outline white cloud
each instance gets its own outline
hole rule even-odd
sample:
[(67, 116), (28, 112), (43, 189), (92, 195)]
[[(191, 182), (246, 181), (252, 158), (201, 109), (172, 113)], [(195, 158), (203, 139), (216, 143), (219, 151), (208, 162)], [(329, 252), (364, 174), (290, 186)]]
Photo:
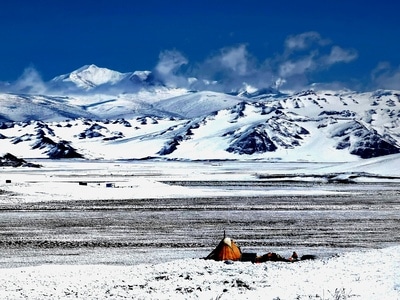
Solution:
[(331, 41), (322, 37), (319, 33), (312, 31), (290, 36), (285, 41), (285, 46), (283, 54), (276, 57), (273, 61), (277, 64), (276, 71), (277, 74), (284, 84), (279, 85), (288, 88), (294, 87), (299, 88), (300, 85), (311, 84), (308, 79), (311, 74), (315, 74), (324, 71), (333, 65), (340, 63), (348, 63), (354, 60), (358, 57), (357, 51), (350, 49), (345, 49), (335, 45), (331, 46)]
[(293, 51), (304, 50), (309, 48), (314, 44), (318, 45), (319, 46), (324, 46), (330, 43), (330, 41), (326, 39), (323, 39), (318, 32), (310, 31), (311, 32), (306, 32), (296, 35), (292, 35), (288, 37), (285, 41), (285, 50), (289, 52)]
[(250, 73), (254, 70), (255, 59), (251, 56), (247, 50), (246, 45), (242, 44), (241, 45), (230, 47), (226, 47), (219, 50), (217, 54), (213, 55), (207, 59), (202, 63), (198, 65), (198, 71), (203, 75), (208, 75), (215, 76), (218, 74), (226, 76), (245, 76)]
[(295, 60), (288, 60), (281, 63), (279, 67), (279, 77), (286, 78), (296, 75), (303, 74), (310, 71), (314, 69), (316, 64), (315, 61), (315, 54), (311, 54), (305, 57)]
[(219, 82), (211, 87), (215, 90), (230, 92), (241, 87), (249, 86), (259, 89), (273, 87), (289, 89), (294, 88), (303, 88), (311, 83), (308, 78), (312, 75), (326, 70), (333, 65), (341, 63), (348, 63), (356, 59), (358, 55), (356, 51), (352, 49), (345, 49), (336, 45), (332, 45), (331, 41), (321, 36), (318, 32), (311, 31), (295, 35), (289, 36), (285, 41), (282, 53), (266, 58), (263, 62), (259, 63), (255, 57), (249, 52), (245, 44), (220, 49), (216, 54), (210, 57), (203, 62), (198, 64), (191, 75), (192, 76), (200, 79), (192, 87), (196, 89), (210, 88), (210, 86), (205, 86), (201, 83), (208, 82), (214, 82)]
[(245, 45), (241, 45), (234, 48), (226, 48), (221, 50), (221, 55), (216, 59), (219, 59), (222, 66), (235, 72), (239, 75), (244, 75), (248, 72), (249, 59), (249, 55)]
[(340, 62), (346, 63), (350, 62), (354, 60), (358, 57), (358, 52), (352, 49), (347, 50), (342, 48), (338, 46), (333, 46), (329, 55), (323, 57), (322, 62), (327, 65), (332, 65), (336, 63), (342, 63)]
[(400, 67), (394, 68), (387, 62), (380, 62), (377, 66), (371, 73), (371, 78), (372, 84), (374, 88), (389, 89), (393, 89), (400, 90)]
[(46, 92), (47, 88), (39, 73), (36, 69), (32, 67), (27, 67), (24, 71), (22, 75), (13, 83), (8, 87), (9, 91), (13, 92), (17, 92), (37, 94), (41, 94)]
[[(256, 58), (249, 53), (245, 44), (241, 44), (236, 46), (222, 48), (215, 54), (206, 59), (204, 62), (197, 64), (196, 68), (192, 70), (193, 72), (192, 76), (202, 79), (192, 88), (201, 89), (205, 88), (217, 91), (229, 92), (236, 91), (240, 86), (245, 90), (247, 86), (251, 86), (255, 88), (261, 88), (269, 86), (273, 83), (272, 76), (268, 66), (258, 64)], [(216, 81), (219, 83), (212, 86), (200, 85), (205, 82), (214, 82)]]
[(158, 63), (155, 69), (158, 73), (166, 75), (171, 74), (175, 72), (183, 65), (187, 64), (188, 60), (178, 51), (174, 50), (167, 50), (160, 53)]
[(187, 84), (187, 79), (177, 75), (177, 71), (184, 65), (188, 64), (188, 60), (183, 56), (183, 54), (176, 50), (168, 50), (161, 52), (159, 56), (159, 60), (155, 68), (156, 75), (167, 85), (175, 87), (184, 85), (185, 87)]
[[(275, 87), (284, 89), (303, 88), (311, 83), (309, 78), (322, 71), (326, 71), (331, 66), (341, 63), (348, 63), (356, 59), (358, 55), (354, 49), (346, 49), (336, 45), (332, 45), (331, 41), (321, 36), (318, 32), (310, 31), (294, 35), (288, 36), (285, 41), (281, 52), (263, 60), (259, 61), (250, 53), (246, 44), (241, 44), (230, 47), (224, 47), (202, 62), (195, 64), (190, 64), (187, 58), (180, 52), (176, 50), (167, 50), (160, 53), (158, 62), (153, 70), (154, 77), (167, 86), (189, 88), (200, 90), (207, 89), (216, 91), (229, 92), (237, 91), (241, 88), (246, 89), (251, 86), (251, 90)], [(8, 85), (2, 84), (1, 90), (30, 93), (46, 93), (46, 84), (42, 80), (39, 74), (33, 67), (26, 69), (21, 77), (15, 82)], [(379, 71), (373, 75), (374, 82), (383, 85), (386, 79), (386, 85), (394, 86), (398, 80), (400, 72), (381, 67)]]

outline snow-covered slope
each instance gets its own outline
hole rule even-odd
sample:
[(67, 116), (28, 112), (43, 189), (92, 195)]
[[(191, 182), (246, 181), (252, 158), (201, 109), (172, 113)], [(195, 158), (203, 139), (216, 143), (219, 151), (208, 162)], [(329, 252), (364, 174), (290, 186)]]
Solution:
[(75, 85), (80, 88), (87, 90), (92, 89), (100, 85), (108, 83), (109, 84), (114, 84), (119, 82), (129, 75), (125, 74), (105, 68), (100, 68), (92, 64), (84, 66), (68, 74), (58, 76), (51, 81), (54, 84), (59, 85), (63, 83), (66, 84), (71, 84)]
[(13, 94), (0, 94), (0, 122), (27, 121), (32, 120), (55, 121), (68, 119), (85, 118), (91, 118), (96, 116), (83, 108), (85, 107), (74, 105), (74, 104), (69, 97), (37, 95)]
[(200, 92), (193, 92), (183, 95), (163, 100), (158, 102), (154, 104), (154, 107), (164, 111), (168, 111), (176, 114), (184, 118), (188, 118), (188, 119), (202, 116), (224, 109), (231, 107), (244, 100), (241, 98), (224, 94), (208, 91), (204, 91)]
[[(76, 119), (72, 117), (69, 121), (45, 122), (39, 121), (2, 123), (0, 147), (20, 157), (60, 157), (63, 150), (68, 158), (74, 153), (86, 158), (121, 159), (159, 157), (174, 159), (257, 159), (293, 161), (349, 161), (400, 153), (400, 129), (398, 120), (400, 103), (398, 93), (392, 92), (359, 94), (351, 92), (333, 94), (329, 92), (314, 93), (310, 91), (290, 96), (257, 100), (240, 98), (213, 93), (193, 93), (152, 104), (146, 103), (146, 114), (124, 119), (106, 120), (107, 114), (102, 108), (107, 104), (114, 115), (122, 116), (135, 105), (128, 97), (92, 105), (79, 106), (84, 112), (99, 116), (103, 112), (102, 118), (98, 120), (85, 118)], [(117, 107), (116, 103), (122, 103), (122, 99), (127, 102)]]
[[(273, 94), (271, 90), (261, 91), (251, 94), (230, 95), (209, 91), (192, 91), (188, 89), (165, 86), (151, 71), (122, 73), (89, 65), (68, 74), (57, 77), (47, 84), (50, 95), (11, 94), (0, 94), (0, 149), (8, 149), (10, 153), (24, 157), (54, 157), (53, 151), (62, 158), (63, 150), (69, 158), (73, 150), (80, 156), (87, 158), (131, 158), (162, 157), (174, 159), (249, 159), (327, 161), (349, 161), (400, 153), (400, 91), (379, 91), (364, 93), (348, 91), (305, 91), (289, 95)], [(57, 90), (62, 96), (52, 95)]]

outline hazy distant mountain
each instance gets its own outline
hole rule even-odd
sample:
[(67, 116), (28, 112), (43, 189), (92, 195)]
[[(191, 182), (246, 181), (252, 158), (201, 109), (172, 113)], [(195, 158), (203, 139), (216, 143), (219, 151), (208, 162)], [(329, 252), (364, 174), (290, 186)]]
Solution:
[[(68, 74), (56, 77), (49, 84), (50, 95), (0, 94), (0, 150), (22, 157), (77, 157), (106, 159), (160, 157), (175, 159), (256, 159), (330, 161), (345, 161), (400, 153), (400, 91), (378, 91), (366, 93), (359, 93), (348, 91), (305, 91), (288, 95), (282, 94), (272, 89), (238, 93), (228, 95), (211, 91), (195, 91), (183, 88), (168, 87), (160, 81), (149, 71), (122, 73), (89, 65)], [(61, 97), (53, 94), (56, 90), (60, 92)]]
[(108, 94), (115, 94), (121, 92), (134, 92), (143, 87), (143, 86), (154, 85), (156, 81), (153, 77), (151, 71), (138, 71), (126, 73), (122, 73), (105, 68), (100, 68), (93, 64), (84, 66), (70, 73), (58, 76), (52, 79), (48, 84), (49, 90), (56, 93), (68, 94), (69, 93), (85, 93), (102, 92)]
[(72, 84), (76, 86), (85, 90), (89, 90), (104, 84), (108, 84), (112, 85), (117, 83), (124, 79), (127, 75), (119, 72), (110, 70), (106, 68), (100, 68), (92, 64), (84, 66), (68, 74), (58, 76), (52, 80), (53, 83), (60, 84)]

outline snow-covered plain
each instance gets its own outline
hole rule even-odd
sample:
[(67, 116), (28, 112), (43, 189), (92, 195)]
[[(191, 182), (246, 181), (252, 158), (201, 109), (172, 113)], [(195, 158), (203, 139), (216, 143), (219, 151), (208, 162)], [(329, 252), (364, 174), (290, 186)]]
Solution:
[(134, 266), (95, 266), (47, 265), (2, 270), (0, 274), (1, 299), (163, 299), (394, 299), (400, 299), (400, 247), (393, 247), (388, 249), (363, 251), (345, 254), (327, 259), (294, 263), (273, 262), (258, 264), (236, 262), (232, 264), (196, 259), (184, 259), (158, 264), (145, 264)]
[[(0, 299), (9, 299), (205, 299), (400, 299), (400, 245), (396, 230), (400, 222), (399, 189), (397, 185), (400, 179), (399, 154), (384, 157), (347, 163), (278, 163), (255, 161), (129, 161), (37, 160), (32, 162), (42, 164), (43, 168), (3, 168), (0, 175), (1, 245)], [(217, 224), (196, 222), (196, 216), (203, 219), (202, 210), (207, 214), (215, 209), (217, 219), (222, 221), (238, 214), (246, 214), (249, 224), (258, 218), (291, 215), (306, 220), (316, 220), (319, 214), (333, 217), (333, 221), (364, 214), (354, 226), (362, 232), (361, 222), (381, 222), (384, 230), (386, 217), (393, 228), (386, 229), (395, 234), (392, 240), (374, 242), (374, 228), (366, 228), (373, 238), (365, 242), (359, 241), (354, 245), (342, 238), (340, 247), (308, 244), (319, 240), (312, 234), (304, 244), (293, 235), (288, 234), (282, 244), (273, 246), (273, 240), (256, 246), (258, 228), (226, 228)], [(169, 213), (185, 222), (187, 213), (195, 219), (184, 228), (164, 228), (164, 243), (156, 243), (160, 235), (130, 237), (135, 241), (143, 238), (144, 246), (107, 249), (93, 247), (61, 249), (51, 244), (52, 239), (81, 242), (94, 231), (99, 237), (112, 231), (119, 232), (118, 227), (109, 227), (111, 212), (118, 211), (122, 217), (127, 204), (126, 214), (143, 215), (154, 207), (160, 219), (154, 221), (162, 226)], [(245, 262), (227, 263), (201, 260), (219, 243), (220, 229), (227, 229), (227, 234), (237, 241), (244, 251), (262, 254), (273, 250), (287, 257), (295, 249), (301, 254), (317, 254), (319, 259), (294, 263), (271, 262), (256, 264)], [(69, 218), (77, 237), (70, 237), (60, 223), (54, 232), (64, 236), (45, 236), (46, 222), (31, 225), (36, 231), (37, 236), (30, 237), (23, 226), (29, 218), (48, 218), (50, 224), (54, 214)], [(81, 228), (75, 217), (81, 213), (90, 220), (92, 210), (84, 206), (87, 201), (98, 206), (99, 224), (104, 226), (87, 233), (89, 226)], [(374, 204), (351, 203), (352, 196), (362, 197), (362, 192), (372, 195), (375, 189), (383, 199), (374, 199)], [(233, 196), (238, 199), (232, 212), (220, 207)], [(50, 243), (41, 249), (35, 242), (44, 236)], [(184, 236), (189, 248), (172, 246)], [(340, 186), (328, 181), (333, 179), (354, 181)], [(297, 199), (315, 199), (315, 204), (301, 204)], [(320, 199), (332, 199), (331, 209), (328, 202), (319, 204)], [(258, 201), (253, 208), (243, 199)], [(254, 239), (244, 239), (243, 232), (254, 235)], [(214, 232), (212, 237), (197, 238), (209, 232)], [(25, 246), (17, 247), (19, 241), (29, 241)], [(193, 210), (184, 211), (185, 205), (193, 205)], [(174, 199), (174, 206), (168, 207), (168, 199)], [(7, 217), (16, 228), (7, 227)], [(120, 238), (128, 238), (122, 231)], [(62, 205), (72, 205), (69, 210)], [(333, 223), (331, 231), (337, 230)], [(386, 196), (392, 200), (384, 202)], [(339, 202), (333, 202), (338, 196)]]

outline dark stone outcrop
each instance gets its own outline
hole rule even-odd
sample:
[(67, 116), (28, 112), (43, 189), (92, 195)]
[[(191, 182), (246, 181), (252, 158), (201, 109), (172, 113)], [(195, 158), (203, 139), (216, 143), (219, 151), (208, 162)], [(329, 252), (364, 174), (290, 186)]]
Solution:
[(53, 159), (70, 158), (83, 158), (83, 156), (79, 153), (72, 147), (68, 141), (63, 141), (63, 140), (59, 142), (54, 144), (50, 149), (46, 151), (46, 154), (48, 154), (49, 158)]
[(233, 153), (242, 154), (246, 154), (250, 155), (256, 153), (260, 153), (271, 152), (276, 151), (277, 147), (269, 137), (266, 132), (255, 128), (254, 130), (242, 135), (229, 146), (226, 151)]
[(33, 167), (37, 168), (41, 167), (40, 165), (32, 163), (30, 163), (9, 153), (8, 153), (1, 157), (0, 158), (0, 166), (5, 167), (9, 166), (10, 167)]

